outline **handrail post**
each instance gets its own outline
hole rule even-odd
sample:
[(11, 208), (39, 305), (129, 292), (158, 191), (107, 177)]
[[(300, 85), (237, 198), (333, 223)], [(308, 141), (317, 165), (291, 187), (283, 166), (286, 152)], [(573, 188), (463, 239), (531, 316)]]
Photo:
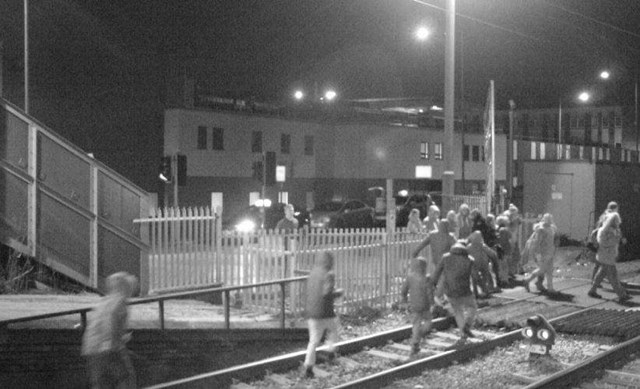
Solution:
[(86, 330), (87, 326), (87, 315), (86, 311), (84, 311), (80, 313), (81, 317), (81, 323), (83, 333)]
[(285, 328), (285, 297), (286, 299), (285, 292), (285, 285), (286, 283), (287, 282), (283, 281), (280, 283), (282, 299), (281, 300), (281, 329), (284, 330)]
[(225, 327), (225, 329), (230, 329), (230, 304), (229, 300), (230, 298), (230, 294), (229, 290), (225, 290), (224, 293), (224, 302), (223, 300), (224, 307)]
[(163, 330), (165, 329), (164, 310), (164, 300), (158, 300), (159, 306), (159, 317), (161, 330)]

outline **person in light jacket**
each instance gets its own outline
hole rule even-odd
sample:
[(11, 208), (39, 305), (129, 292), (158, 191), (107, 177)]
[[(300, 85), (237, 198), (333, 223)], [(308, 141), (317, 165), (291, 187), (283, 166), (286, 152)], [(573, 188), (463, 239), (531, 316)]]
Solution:
[(332, 254), (328, 252), (323, 252), (321, 256), (317, 261), (307, 280), (307, 299), (306, 312), (308, 320), (309, 341), (305, 359), (303, 377), (308, 378), (314, 378), (313, 367), (316, 361), (316, 348), (320, 343), (324, 333), (327, 332), (326, 339), (327, 350), (329, 354), (330, 358), (335, 358), (337, 351), (334, 344), (338, 341), (339, 320), (334, 311), (334, 300), (344, 295), (342, 289), (335, 289), (335, 276), (333, 272), (334, 258)]
[(411, 344), (412, 348), (410, 357), (414, 357), (419, 352), (421, 339), (430, 331), (432, 322), (432, 315), (431, 308), (434, 302), (433, 297), (433, 293), (434, 285), (430, 277), (426, 272), (427, 268), (427, 261), (422, 257), (411, 259), (411, 269), (402, 286), (401, 291), (402, 302), (405, 304), (409, 301), (412, 314), (412, 320), (413, 326), (412, 331)]
[[(524, 280), (525, 290), (530, 291), (529, 284), (534, 278), (537, 278), (536, 285), (540, 291), (547, 291), (552, 294), (556, 292), (553, 286), (553, 273), (555, 250), (555, 236), (557, 228), (550, 213), (545, 213), (540, 222), (533, 226), (533, 230), (530, 251), (537, 259), (537, 268), (529, 275)], [(542, 283), (544, 281), (539, 276), (546, 278), (547, 286), (545, 289)]]
[(136, 388), (136, 375), (126, 345), (131, 337), (128, 327), (128, 316), (127, 299), (133, 295), (137, 287), (137, 281), (136, 277), (125, 272), (119, 272), (109, 276), (106, 280), (107, 293), (100, 303), (88, 317), (87, 327), (83, 334), (81, 351), (87, 362), (87, 366), (91, 388), (95, 389), (112, 388)]
[(597, 234), (598, 248), (596, 255), (596, 260), (600, 267), (593, 281), (590, 289), (588, 295), (594, 298), (602, 298), (596, 292), (596, 288), (606, 276), (618, 297), (618, 301), (622, 303), (630, 299), (630, 295), (620, 283), (617, 272), (616, 263), (619, 253), (618, 247), (622, 236), (620, 229), (620, 215), (616, 212), (610, 212), (605, 217), (605, 219)]

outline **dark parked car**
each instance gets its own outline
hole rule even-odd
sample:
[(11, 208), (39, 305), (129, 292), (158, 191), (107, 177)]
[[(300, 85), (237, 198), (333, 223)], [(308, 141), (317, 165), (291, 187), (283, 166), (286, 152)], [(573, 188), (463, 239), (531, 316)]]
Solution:
[[(233, 218), (229, 226), (231, 228), (237, 231), (246, 232), (254, 231), (261, 228), (268, 229), (274, 229), (279, 221), (284, 217), (284, 203), (275, 203), (270, 206), (265, 208), (265, 218), (264, 225), (261, 226), (261, 207), (253, 205), (249, 207)], [(299, 223), (299, 228), (303, 227), (309, 223), (309, 214), (304, 208), (294, 205), (294, 215)]]
[(320, 204), (313, 209), (310, 213), (310, 226), (314, 228), (370, 228), (374, 226), (374, 209), (363, 202), (358, 200), (349, 200), (345, 201), (333, 201)]

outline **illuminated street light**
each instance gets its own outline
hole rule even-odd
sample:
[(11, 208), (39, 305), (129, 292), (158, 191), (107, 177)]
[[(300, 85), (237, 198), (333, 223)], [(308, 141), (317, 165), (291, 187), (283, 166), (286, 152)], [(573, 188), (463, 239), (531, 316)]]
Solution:
[(297, 100), (302, 100), (304, 97), (304, 93), (300, 90), (296, 90), (294, 93), (294, 98)]
[(328, 100), (326, 101), (331, 101), (335, 99), (337, 95), (335, 91), (333, 90), (329, 90), (325, 92), (324, 99)]
[(430, 36), (431, 32), (430, 30), (425, 27), (419, 27), (416, 31), (415, 35), (418, 40), (423, 41), (427, 39)]
[(609, 79), (610, 75), (610, 72), (606, 70), (605, 70), (600, 73), (600, 78), (605, 80)]
[(591, 95), (587, 92), (583, 92), (578, 95), (578, 99), (583, 102), (586, 102), (590, 100)]

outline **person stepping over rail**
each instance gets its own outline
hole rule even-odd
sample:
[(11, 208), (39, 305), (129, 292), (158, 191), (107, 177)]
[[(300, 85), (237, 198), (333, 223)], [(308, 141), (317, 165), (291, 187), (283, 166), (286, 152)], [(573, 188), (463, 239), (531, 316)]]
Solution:
[(469, 256), (465, 242), (461, 240), (453, 245), (448, 253), (444, 255), (433, 276), (434, 283), (437, 284), (441, 276), (444, 281), (444, 292), (452, 308), (456, 322), (460, 332), (460, 338), (459, 343), (464, 343), (468, 337), (474, 337), (471, 328), (474, 324), (477, 307), (476, 300), (471, 289), (471, 278), (472, 272), (477, 271), (473, 258)]
[(420, 343), (423, 337), (430, 333), (432, 322), (432, 314), (431, 309), (434, 303), (433, 296), (434, 285), (430, 277), (426, 272), (427, 268), (427, 261), (422, 257), (411, 259), (410, 271), (403, 284), (401, 291), (402, 303), (406, 305), (408, 300), (411, 311), (413, 328), (412, 327), (411, 348), (410, 359), (414, 358), (420, 351)]
[[(491, 293), (498, 291), (493, 285), (493, 280), (490, 269), (490, 262), (493, 258), (497, 258), (496, 252), (487, 246), (484, 242), (480, 231), (475, 231), (469, 234), (467, 248), (468, 254), (473, 257), (476, 268), (477, 271), (474, 272), (472, 277), (474, 294), (476, 298), (481, 297), (486, 298), (490, 297)], [(482, 290), (483, 294), (479, 296), (478, 287)]]
[(334, 262), (334, 258), (332, 254), (328, 252), (323, 252), (318, 260), (316, 258), (316, 265), (309, 275), (307, 282), (307, 301), (306, 312), (308, 319), (308, 324), (309, 340), (304, 363), (303, 378), (314, 378), (313, 367), (316, 361), (316, 348), (320, 343), (324, 333), (327, 332), (326, 337), (327, 353), (334, 358), (338, 355), (334, 344), (338, 341), (339, 320), (334, 311), (334, 300), (343, 295), (343, 289), (335, 289), (335, 276), (333, 270)]

